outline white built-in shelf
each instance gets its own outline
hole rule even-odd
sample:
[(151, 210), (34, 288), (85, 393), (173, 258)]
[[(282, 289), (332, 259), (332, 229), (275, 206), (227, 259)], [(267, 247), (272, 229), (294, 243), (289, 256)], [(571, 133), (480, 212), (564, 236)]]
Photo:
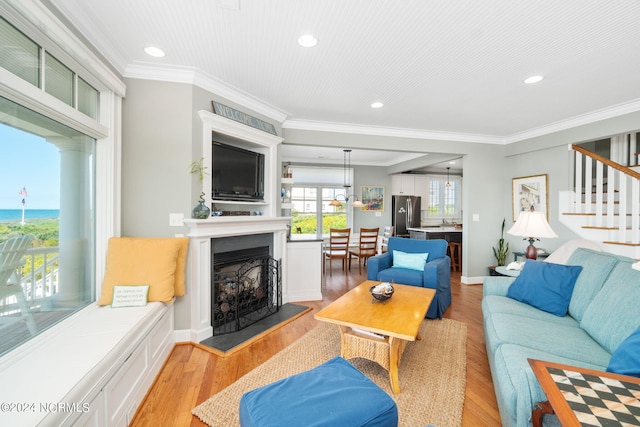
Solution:
[(264, 202), (218, 200), (210, 198), (212, 185), (210, 174), (205, 175), (202, 181), (202, 191), (206, 194), (205, 198), (208, 206), (214, 205), (232, 205), (255, 206), (266, 216), (271, 217), (276, 216), (276, 208), (280, 198), (281, 188), (278, 181), (282, 169), (278, 162), (277, 149), (283, 138), (257, 129), (212, 113), (208, 111), (200, 110), (198, 114), (202, 122), (202, 156), (206, 165), (211, 165), (212, 153), (212, 134), (225, 137), (224, 141), (229, 143), (247, 148), (265, 155)]
[(267, 205), (270, 203), (263, 201), (236, 201), (222, 200), (212, 199), (212, 203), (215, 204), (222, 204), (227, 205), (232, 204), (245, 205), (249, 205), (262, 206)]
[(294, 182), (293, 178), (281, 178), (281, 184), (286, 185), (294, 184)]

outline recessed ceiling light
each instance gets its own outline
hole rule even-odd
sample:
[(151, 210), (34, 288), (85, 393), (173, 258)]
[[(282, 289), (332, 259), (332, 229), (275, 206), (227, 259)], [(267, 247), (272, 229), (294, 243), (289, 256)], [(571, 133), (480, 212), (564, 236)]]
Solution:
[(316, 46), (318, 43), (318, 39), (312, 35), (310, 34), (306, 34), (301, 36), (298, 40), (299, 45), (303, 47), (307, 47), (308, 48)]
[(381, 108), (384, 104), (381, 102), (375, 102), (371, 104), (371, 107), (374, 108)]
[(161, 49), (157, 47), (151, 46), (147, 46), (149, 47), (145, 47), (144, 51), (150, 56), (160, 58), (165, 56), (165, 52)]
[(532, 76), (524, 80), (524, 83), (529, 84), (540, 82), (545, 77), (538, 75), (534, 75), (536, 76)]

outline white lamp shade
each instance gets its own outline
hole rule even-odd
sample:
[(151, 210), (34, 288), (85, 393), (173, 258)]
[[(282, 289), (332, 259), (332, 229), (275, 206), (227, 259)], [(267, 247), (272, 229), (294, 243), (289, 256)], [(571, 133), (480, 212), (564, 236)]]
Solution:
[(552, 230), (542, 212), (521, 211), (516, 222), (506, 233), (516, 236), (535, 238), (558, 238), (557, 234)]
[(363, 207), (363, 206), (362, 202), (356, 199), (352, 204), (352, 208), (359, 207)]

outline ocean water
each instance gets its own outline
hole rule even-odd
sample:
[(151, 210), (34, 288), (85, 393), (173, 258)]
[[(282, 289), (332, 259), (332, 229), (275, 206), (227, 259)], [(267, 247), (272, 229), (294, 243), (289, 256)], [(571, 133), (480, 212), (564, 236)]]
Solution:
[[(59, 217), (59, 209), (25, 209), (24, 213), (25, 221), (32, 219), (50, 219)], [(12, 222), (21, 221), (22, 217), (22, 209), (0, 209), (0, 222)]]

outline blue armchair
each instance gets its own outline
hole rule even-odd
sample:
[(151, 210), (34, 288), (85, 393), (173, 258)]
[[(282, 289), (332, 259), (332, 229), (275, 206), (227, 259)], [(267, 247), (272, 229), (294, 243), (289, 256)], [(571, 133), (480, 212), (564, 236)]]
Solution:
[[(426, 318), (441, 318), (451, 303), (450, 272), (450, 258), (447, 254), (448, 242), (442, 239), (428, 240), (421, 240), (392, 237), (388, 243), (388, 252), (369, 258), (368, 263), (367, 278), (371, 280), (392, 282), (435, 289), (436, 293), (434, 299), (427, 312)], [(393, 250), (409, 253), (428, 253), (427, 261), (422, 271), (394, 266), (393, 255)]]

